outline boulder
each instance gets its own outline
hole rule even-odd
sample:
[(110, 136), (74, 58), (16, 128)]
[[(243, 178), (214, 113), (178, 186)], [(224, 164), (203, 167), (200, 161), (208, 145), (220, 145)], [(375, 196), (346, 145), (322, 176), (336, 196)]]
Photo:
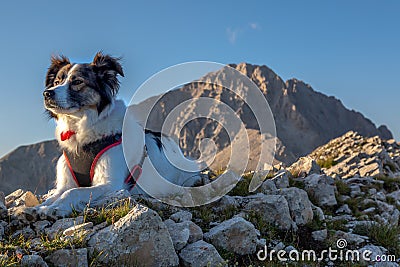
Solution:
[(305, 177), (311, 174), (319, 174), (321, 173), (321, 169), (314, 159), (312, 157), (306, 156), (308, 157), (302, 157), (294, 163), (287, 169), (293, 176), (298, 177)]
[(51, 254), (47, 257), (46, 256), (46, 261), (50, 262), (53, 266), (62, 267), (76, 266), (77, 267), (88, 267), (87, 250), (86, 248), (82, 248), (80, 249), (65, 249), (57, 250)]
[(276, 188), (280, 189), (289, 187), (289, 178), (291, 175), (291, 173), (285, 170), (281, 170), (271, 179), (274, 183), (276, 187)]
[(291, 216), (297, 225), (305, 225), (313, 220), (313, 215), (312, 204), (309, 199), (307, 194), (304, 190), (294, 187), (285, 188), (280, 191), (281, 195), (285, 196), (286, 200), (287, 200)]
[(316, 241), (322, 242), (322, 241), (326, 240), (328, 234), (327, 229), (322, 229), (324, 230), (313, 231), (311, 234), (312, 238)]
[(292, 219), (290, 214), (290, 210), (287, 201), (285, 197), (281, 195), (265, 195), (261, 193), (243, 198), (248, 203), (244, 204), (244, 209), (247, 213), (254, 212), (260, 215), (263, 220), (268, 223), (272, 224), (276, 226), (282, 230), (288, 230), (296, 225)]
[(48, 266), (46, 262), (45, 262), (41, 256), (37, 255), (24, 255), (21, 260), (21, 266), (29, 266), (42, 267), (46, 267)]
[(192, 213), (188, 211), (184, 210), (177, 212), (171, 215), (170, 218), (171, 219), (177, 223), (185, 221), (191, 221), (192, 217)]
[(83, 216), (79, 216), (75, 218), (66, 218), (57, 220), (51, 227), (47, 228), (44, 229), (44, 231), (48, 236), (50, 239), (54, 239), (57, 235), (60, 235), (67, 229), (74, 226), (79, 225), (84, 223), (84, 219)]
[(214, 267), (227, 266), (223, 259), (218, 252), (214, 246), (202, 240), (197, 241), (197, 242), (187, 245), (179, 254), (180, 259), (183, 266), (188, 267), (202, 267), (207, 266)]
[(241, 255), (253, 254), (256, 250), (257, 238), (257, 233), (254, 225), (247, 221), (241, 217), (233, 217), (233, 218), (223, 222), (217, 226), (211, 228), (209, 232), (204, 234), (205, 240), (209, 242), (215, 246)]
[(115, 264), (121, 266), (129, 266), (135, 263), (139, 262), (143, 265), (148, 266), (176, 266), (180, 263), (178, 257), (175, 252), (173, 244), (167, 228), (159, 216), (156, 212), (140, 204), (136, 204), (129, 213), (114, 224), (102, 229), (91, 237), (88, 243), (90, 247), (92, 247), (97, 251), (103, 251), (103, 254), (99, 257), (98, 261), (106, 265)]
[(319, 206), (332, 206), (337, 205), (335, 194), (336, 186), (334, 185), (334, 181), (331, 177), (324, 175), (312, 174), (304, 179), (305, 189), (307, 192), (316, 202), (315, 204)]

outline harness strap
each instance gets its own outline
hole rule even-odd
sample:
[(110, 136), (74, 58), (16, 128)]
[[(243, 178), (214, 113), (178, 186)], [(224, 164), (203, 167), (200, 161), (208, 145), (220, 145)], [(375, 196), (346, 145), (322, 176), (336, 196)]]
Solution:
[[(144, 161), (147, 156), (147, 150), (145, 145), (142, 156), (142, 157), (139, 163), (133, 166), (132, 170), (130, 171), (129, 172), (128, 176), (124, 181), (124, 182), (128, 187), (129, 191), (133, 189), (142, 173), (142, 168)], [(97, 164), (98, 161), (105, 152), (112, 148), (121, 144), (123, 139), (119, 138), (119, 140), (107, 146), (100, 151), (95, 157), (91, 165), (90, 170), (90, 185), (87, 186), (91, 186), (95, 172), (95, 168)], [(67, 165), (74, 180), (78, 187), (82, 187), (79, 181), (76, 176), (76, 174), (67, 155), (68, 154), (64, 151), (63, 150), (63, 154), (65, 158)]]
[(73, 178), (75, 182), (78, 186), (79, 188), (80, 186), (80, 185), (76, 177), (75, 172), (74, 172), (68, 157), (66, 153), (65, 152), (64, 150), (63, 153), (63, 154), (66, 161), (68, 167)]
[(116, 142), (104, 148), (98, 153), (94, 159), (90, 169), (90, 179), (91, 183), (93, 181), (94, 173), (95, 166), (96, 166), (98, 161), (103, 154), (108, 150), (112, 148), (121, 144), (122, 143), (122, 139), (121, 139)]
[(147, 150), (146, 146), (144, 146), (144, 150), (142, 156), (142, 157), (139, 163), (133, 166), (132, 170), (129, 173), (128, 177), (127, 177), (124, 182), (128, 187), (128, 191), (132, 190), (135, 186), (136, 185), (138, 180), (140, 177), (142, 172), (142, 168), (144, 161), (147, 156)]

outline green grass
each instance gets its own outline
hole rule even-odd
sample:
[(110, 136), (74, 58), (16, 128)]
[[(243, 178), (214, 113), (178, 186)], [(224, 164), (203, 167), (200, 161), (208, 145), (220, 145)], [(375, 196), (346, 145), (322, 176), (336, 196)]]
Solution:
[(14, 253), (13, 255), (5, 257), (1, 257), (0, 260), (0, 266), (8, 267), (15, 266), (20, 266), (20, 261), (16, 255)]
[(354, 229), (354, 233), (368, 236), (374, 244), (380, 245), (388, 249), (390, 253), (395, 254), (398, 258), (400, 255), (400, 244), (399, 240), (400, 230), (400, 226), (395, 226), (386, 224), (374, 223), (362, 225), (357, 225)]
[(107, 222), (107, 225), (113, 224), (121, 218), (128, 214), (132, 207), (132, 204), (129, 198), (128, 198), (109, 205), (94, 209), (85, 209), (83, 213), (85, 223), (86, 222), (91, 222), (95, 225), (99, 224), (103, 222)]
[(267, 240), (279, 239), (281, 232), (276, 226), (266, 221), (265, 220), (260, 213), (250, 210), (247, 215), (246, 219), (252, 223), (255, 227), (255, 228), (259, 230), (263, 238)]
[(339, 194), (342, 195), (350, 195), (351, 191), (351, 189), (349, 185), (342, 180), (340, 179), (336, 180), (335, 179), (335, 184)]
[(330, 230), (335, 230), (348, 231), (347, 227), (345, 225), (349, 222), (345, 219), (341, 219), (339, 220), (327, 221), (327, 229)]
[(296, 187), (302, 189), (306, 188), (305, 187), (304, 180), (296, 179), (295, 179), (296, 177), (292, 174), (293, 177), (289, 177), (289, 187)]
[(62, 249), (74, 249), (81, 248), (85, 247), (86, 243), (86, 236), (87, 235), (78, 233), (76, 234), (70, 238), (62, 238), (62, 234), (60, 234), (56, 235), (54, 239), (50, 239), (47, 235), (42, 235), (41, 239), (43, 247), (46, 249), (46, 253), (47, 253)]
[(333, 157), (331, 157), (324, 159), (320, 159), (316, 160), (316, 162), (321, 168), (325, 168), (327, 169), (332, 167), (333, 166), (337, 165), (338, 162), (335, 161)]
[(385, 176), (379, 175), (374, 177), (376, 178), (375, 179), (383, 181), (383, 189), (385, 189), (388, 193), (396, 191), (400, 189), (400, 178), (398, 177), (393, 178)]
[(246, 175), (245, 173), (236, 185), (228, 194), (228, 195), (233, 196), (247, 196), (251, 194), (254, 194), (249, 192), (249, 187), (251, 180), (253, 176), (253, 173), (247, 173)]
[(192, 213), (195, 221), (200, 227), (204, 231), (208, 231), (210, 228), (210, 223), (213, 222), (220, 222), (231, 219), (233, 216), (237, 214), (239, 210), (234, 206), (232, 205), (227, 205), (224, 209), (219, 212), (215, 212), (213, 209), (212, 203), (211, 205), (200, 206), (189, 209)]

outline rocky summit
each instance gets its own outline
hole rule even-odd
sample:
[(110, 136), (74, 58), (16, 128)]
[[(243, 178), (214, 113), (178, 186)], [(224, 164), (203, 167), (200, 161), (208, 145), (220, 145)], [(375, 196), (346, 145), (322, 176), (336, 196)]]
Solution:
[[(74, 213), (68, 218), (47, 217), (39, 218), (33, 209), (43, 198), (21, 189), (6, 196), (0, 192), (0, 265), (13, 266), (160, 266), (283, 266), (287, 264), (295, 266), (363, 266), (400, 266), (400, 209), (399, 144), (391, 140), (382, 140), (379, 136), (365, 137), (355, 132), (349, 132), (320, 147), (286, 168), (280, 165), (266, 176), (261, 186), (254, 192), (249, 192), (248, 188), (253, 172), (243, 175), (237, 185), (226, 195), (217, 201), (204, 206), (189, 208), (180, 208), (167, 205), (148, 197), (134, 198), (126, 191), (113, 192), (85, 208), (82, 213)], [(323, 250), (351, 251), (350, 259), (330, 257)], [(298, 255), (311, 250), (316, 253), (316, 258), (303, 259)], [(286, 256), (286, 261), (281, 261), (272, 250)], [(367, 253), (369, 257), (361, 258), (362, 253)]]

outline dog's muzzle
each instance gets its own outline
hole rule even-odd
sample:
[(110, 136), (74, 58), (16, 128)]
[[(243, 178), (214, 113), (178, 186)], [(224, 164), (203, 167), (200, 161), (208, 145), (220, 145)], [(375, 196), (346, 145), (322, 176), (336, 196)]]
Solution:
[(54, 90), (45, 90), (43, 93), (43, 95), (46, 101), (47, 100), (54, 99), (55, 94)]

